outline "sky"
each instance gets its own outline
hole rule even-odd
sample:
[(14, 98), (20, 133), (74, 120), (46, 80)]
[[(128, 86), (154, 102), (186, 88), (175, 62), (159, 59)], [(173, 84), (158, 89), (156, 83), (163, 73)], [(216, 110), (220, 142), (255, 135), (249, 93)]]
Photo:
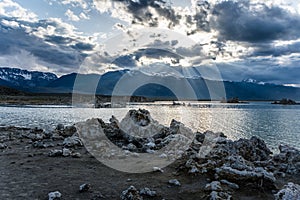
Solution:
[(108, 71), (125, 69), (140, 70), (150, 74), (192, 77), (200, 75), (207, 78), (237, 81), (248, 79), (264, 82), (294, 86), (300, 87), (300, 0), (210, 0), (206, 1), (192, 0), (29, 0), (0, 0), (0, 66), (16, 67), (24, 69), (52, 72), (60, 76), (67, 73), (77, 72), (84, 73), (103, 73)]

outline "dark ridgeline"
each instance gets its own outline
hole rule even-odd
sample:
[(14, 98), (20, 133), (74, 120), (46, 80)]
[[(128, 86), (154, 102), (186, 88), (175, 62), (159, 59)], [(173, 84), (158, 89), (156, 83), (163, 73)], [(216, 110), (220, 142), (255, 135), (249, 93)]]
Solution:
[[(201, 77), (185, 78), (181, 78), (170, 76), (152, 76), (139, 71), (134, 71), (124, 70), (108, 72), (102, 75), (92, 74), (86, 74), (86, 75), (74, 73), (64, 75), (58, 78), (53, 73), (31, 72), (24, 70), (5, 68), (0, 68), (0, 86), (3, 86), (15, 89), (28, 93), (32, 93), (37, 95), (52, 94), (58, 95), (75, 93), (88, 94), (96, 94), (104, 97), (111, 96), (119, 80), (125, 76), (127, 81), (131, 83), (135, 83), (139, 80), (147, 80), (144, 84), (139, 86), (133, 93), (129, 93), (120, 94), (120, 96), (131, 96), (144, 97), (151, 100), (176, 100), (180, 99), (193, 100), (211, 100), (208, 86), (212, 88), (218, 87), (223, 84), (226, 91), (226, 99), (230, 99), (233, 97), (239, 97), (238, 101), (253, 100), (275, 100), (284, 97), (291, 99), (300, 100), (300, 88), (271, 84), (261, 84), (246, 81), (238, 82), (207, 80)], [(182, 93), (176, 96), (173, 91), (163, 83), (167, 83), (181, 89)], [(187, 85), (191, 86), (196, 98), (189, 96), (185, 96), (185, 92)], [(74, 88), (75, 79), (79, 80), (79, 84)], [(221, 99), (211, 99), (213, 100), (222, 100)], [(5, 75), (10, 74), (9, 77)]]

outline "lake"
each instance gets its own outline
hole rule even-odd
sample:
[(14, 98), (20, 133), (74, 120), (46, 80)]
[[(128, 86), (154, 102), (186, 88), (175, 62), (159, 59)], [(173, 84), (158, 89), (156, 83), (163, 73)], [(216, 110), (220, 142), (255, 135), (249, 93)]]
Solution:
[(279, 105), (273, 105), (269, 102), (251, 102), (248, 104), (222, 104), (218, 102), (185, 102), (185, 105), (176, 106), (172, 106), (172, 102), (157, 102), (149, 104), (132, 104), (127, 106), (127, 108), (104, 108), (100, 109), (88, 108), (74, 108), (66, 106), (0, 106), (0, 126), (6, 126), (11, 125), (25, 127), (38, 127), (46, 129), (54, 129), (58, 123), (66, 124), (71, 124), (91, 118), (101, 118), (107, 122), (112, 115), (116, 116), (120, 120), (125, 116), (128, 110), (142, 108), (149, 110), (153, 118), (165, 125), (169, 125), (172, 119), (180, 121), (193, 130), (202, 132), (209, 130), (216, 132), (222, 132), (227, 135), (230, 139), (249, 138), (254, 135), (265, 140), (271, 150), (275, 151), (279, 144), (288, 144), (300, 149), (300, 106), (294, 105), (289, 106)]

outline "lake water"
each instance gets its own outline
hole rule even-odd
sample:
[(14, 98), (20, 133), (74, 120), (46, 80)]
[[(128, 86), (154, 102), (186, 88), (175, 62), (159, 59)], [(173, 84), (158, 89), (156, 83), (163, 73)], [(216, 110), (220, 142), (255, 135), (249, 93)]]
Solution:
[(180, 121), (193, 130), (203, 132), (206, 130), (225, 133), (230, 139), (249, 138), (254, 135), (264, 139), (270, 148), (275, 152), (279, 144), (285, 143), (300, 149), (300, 106), (293, 106), (273, 105), (268, 102), (251, 102), (248, 104), (223, 104), (215, 102), (186, 102), (186, 106), (172, 106), (170, 102), (158, 102), (151, 104), (142, 104), (130, 105), (126, 108), (103, 109), (83, 108), (75, 108), (64, 106), (24, 106), (20, 107), (16, 106), (8, 107), (4, 106), (0, 107), (0, 126), (6, 126), (10, 125), (26, 127), (40, 127), (46, 129), (53, 129), (58, 123), (67, 124), (71, 124), (91, 118), (101, 118), (106, 122), (113, 115), (120, 119), (124, 117), (129, 109), (143, 108), (149, 110), (153, 118), (157, 120), (162, 124), (169, 125), (172, 119)]

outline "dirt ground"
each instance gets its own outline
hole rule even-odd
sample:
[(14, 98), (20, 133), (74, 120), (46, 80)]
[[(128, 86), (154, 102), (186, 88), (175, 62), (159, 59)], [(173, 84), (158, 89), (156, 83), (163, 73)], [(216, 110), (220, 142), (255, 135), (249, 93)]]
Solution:
[[(55, 147), (41, 148), (34, 148), (30, 139), (14, 139), (5, 142), (8, 148), (0, 149), (0, 200), (11, 199), (48, 199), (48, 192), (59, 191), (62, 195), (62, 199), (120, 199), (120, 194), (130, 186), (132, 185), (139, 189), (147, 187), (157, 192), (157, 197), (144, 197), (144, 199), (180, 199), (184, 200), (193, 199), (207, 199), (208, 192), (204, 190), (206, 184), (210, 182), (209, 175), (190, 175), (184, 172), (178, 172), (177, 168), (182, 161), (179, 160), (171, 165), (165, 168), (163, 173), (159, 172), (154, 172), (143, 174), (129, 174), (117, 171), (107, 167), (99, 162), (86, 151), (84, 147), (78, 147), (75, 151), (81, 154), (81, 158), (65, 157), (49, 157), (48, 154), (51, 149), (60, 149), (59, 141), (55, 143)], [(266, 191), (262, 188), (253, 188), (246, 184), (239, 186), (241, 188), (232, 193), (233, 199), (274, 199), (273, 193), (278, 191)], [(299, 177), (286, 177), (283, 179), (278, 179), (278, 188), (290, 181), (300, 184)], [(83, 193), (79, 193), (79, 186), (85, 183), (91, 184), (91, 189)], [(172, 186), (167, 183), (171, 179), (178, 179), (182, 186)], [(0, 136), (6, 133), (0, 131)]]

